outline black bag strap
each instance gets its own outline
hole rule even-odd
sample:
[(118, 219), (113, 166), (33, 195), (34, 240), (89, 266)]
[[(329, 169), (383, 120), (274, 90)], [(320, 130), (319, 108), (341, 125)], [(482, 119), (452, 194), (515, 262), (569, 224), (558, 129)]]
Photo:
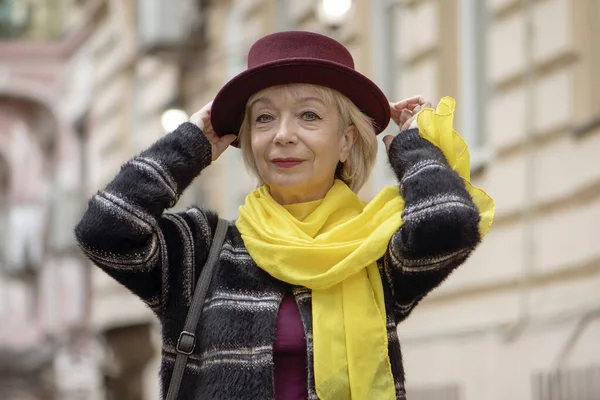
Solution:
[(207, 292), (212, 276), (225, 236), (227, 228), (227, 221), (219, 218), (216, 230), (207, 259), (197, 283), (191, 305), (185, 321), (183, 330), (180, 334), (176, 348), (177, 354), (173, 371), (167, 395), (166, 400), (176, 400), (188, 358), (193, 353), (196, 343), (196, 329), (201, 315)]

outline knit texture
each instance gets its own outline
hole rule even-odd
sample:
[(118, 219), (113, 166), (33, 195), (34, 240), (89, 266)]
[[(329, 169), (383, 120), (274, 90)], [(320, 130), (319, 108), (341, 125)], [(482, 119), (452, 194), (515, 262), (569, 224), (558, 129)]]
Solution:
[[(75, 230), (80, 247), (93, 262), (139, 297), (155, 312), (162, 326), (162, 362), (160, 374), (164, 398), (171, 375), (176, 355), (175, 346), (186, 317), (197, 279), (205, 262), (217, 222), (217, 214), (195, 206), (179, 213), (166, 213), (192, 181), (211, 162), (211, 145), (198, 127), (190, 123), (185, 123), (124, 165), (111, 183), (91, 198), (87, 210)], [(292, 287), (271, 277), (257, 266), (249, 255), (235, 225), (230, 223), (197, 330), (197, 346), (188, 361), (178, 399), (274, 399), (273, 346), (279, 305), (286, 291), (291, 290), (298, 305), (307, 341), (307, 376), (309, 399), (317, 399), (314, 386), (312, 334), (311, 290), (301, 287)], [(388, 347), (397, 399), (405, 399), (404, 376), (397, 324), (406, 318), (421, 299), (444, 280), (455, 268), (465, 261), (480, 240), (478, 228), (479, 215), (461, 179), (447, 164), (439, 149), (419, 136), (417, 129), (402, 132), (393, 140), (390, 151), (390, 163), (397, 176), (406, 205), (403, 215), (404, 223), (391, 239), (388, 250), (378, 263), (383, 282), (387, 321)]]

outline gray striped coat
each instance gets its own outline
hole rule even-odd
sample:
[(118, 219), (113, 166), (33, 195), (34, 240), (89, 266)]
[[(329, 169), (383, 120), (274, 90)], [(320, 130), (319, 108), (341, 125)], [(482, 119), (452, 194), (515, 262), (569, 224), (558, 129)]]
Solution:
[[(162, 362), (160, 377), (165, 396), (176, 355), (176, 342), (184, 322), (198, 276), (205, 261), (217, 220), (217, 214), (194, 206), (182, 212), (167, 213), (190, 183), (211, 161), (211, 145), (196, 125), (186, 123), (123, 165), (114, 180), (90, 199), (88, 208), (75, 230), (80, 247), (93, 262), (135, 294), (153, 310), (162, 324)], [(314, 386), (311, 305), (311, 291), (276, 280), (257, 266), (246, 249), (235, 224), (231, 221), (199, 324), (202, 328), (198, 343), (187, 365), (179, 399), (237, 399), (273, 399), (273, 348), (278, 307), (285, 294), (294, 293), (304, 327), (308, 354), (307, 374), (309, 399), (317, 399)], [(461, 179), (448, 165), (439, 149), (419, 137), (417, 129), (400, 133), (392, 143), (389, 153), (390, 164), (398, 179), (406, 205), (403, 215), (404, 223), (392, 238), (387, 251), (378, 264), (384, 286), (390, 359), (395, 380), (396, 399), (405, 399), (404, 372), (396, 326), (406, 318), (421, 299), (444, 280), (455, 268), (465, 261), (480, 240), (478, 228), (479, 215)]]

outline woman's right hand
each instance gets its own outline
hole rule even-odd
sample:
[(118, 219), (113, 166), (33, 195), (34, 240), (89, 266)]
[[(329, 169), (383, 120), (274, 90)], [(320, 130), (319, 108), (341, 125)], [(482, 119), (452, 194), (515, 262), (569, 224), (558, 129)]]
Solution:
[(212, 101), (211, 101), (190, 117), (189, 122), (193, 123), (201, 129), (211, 144), (212, 148), (212, 161), (215, 161), (237, 137), (235, 134), (229, 134), (219, 137), (214, 130), (210, 120)]

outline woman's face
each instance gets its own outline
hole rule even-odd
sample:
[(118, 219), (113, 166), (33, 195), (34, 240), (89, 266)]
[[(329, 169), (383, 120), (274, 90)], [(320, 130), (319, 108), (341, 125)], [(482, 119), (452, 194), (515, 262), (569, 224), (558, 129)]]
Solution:
[(281, 86), (264, 90), (250, 105), (250, 131), (252, 152), (260, 177), (267, 184), (274, 199), (283, 205), (321, 199), (332, 186), (338, 162), (347, 160), (356, 137), (355, 128), (350, 126), (340, 133), (338, 108), (335, 104), (327, 104), (311, 86), (295, 86), (294, 90)]

